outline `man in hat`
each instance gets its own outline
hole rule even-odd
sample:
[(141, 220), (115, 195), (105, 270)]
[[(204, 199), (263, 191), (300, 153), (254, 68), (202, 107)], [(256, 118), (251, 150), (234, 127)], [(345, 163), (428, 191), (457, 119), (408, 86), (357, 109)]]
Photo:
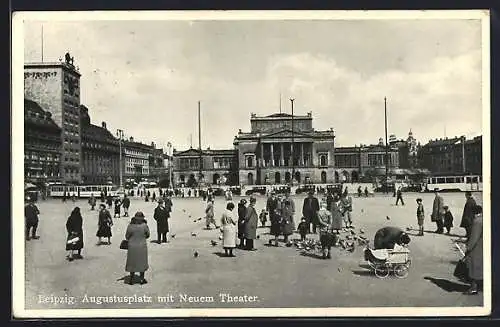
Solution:
[(247, 208), (246, 205), (247, 202), (246, 199), (241, 199), (239, 203), (238, 204), (238, 237), (240, 241), (238, 245), (239, 248), (243, 249), (245, 246), (245, 230), (244, 232), (245, 226), (245, 221)]
[(431, 221), (436, 223), (438, 229), (434, 232), (440, 234), (444, 233), (443, 232), (444, 222), (444, 213), (445, 215), (444, 206), (444, 201), (442, 197), (440, 195), (437, 188), (434, 189), (435, 197), (433, 203), (433, 209), (431, 217)]
[(400, 229), (400, 228), (390, 226), (379, 229), (374, 236), (374, 249), (394, 249), (394, 246), (397, 244), (401, 246), (406, 245), (410, 243), (410, 239), (407, 233)]
[(318, 223), (318, 219), (317, 214), (320, 208), (318, 199), (314, 195), (314, 190), (309, 190), (308, 195), (304, 200), (302, 212), (303, 217), (305, 218), (308, 225), (309, 226), (308, 233), (311, 233), (310, 225), (312, 224), (312, 231), (315, 235)]
[(167, 208), (166, 208), (162, 199), (158, 199), (158, 205), (155, 209), (154, 216), (153, 218), (157, 221), (157, 226), (158, 244), (164, 243), (168, 243), (167, 234), (169, 231), (168, 221), (169, 217), (169, 212)]
[(40, 214), (39, 210), (35, 204), (33, 199), (29, 197), (28, 203), (25, 207), (25, 237), (28, 242), (30, 239), (30, 229), (31, 231), (31, 238), (34, 239), (38, 239), (40, 238), (36, 234), (37, 229), (39, 220), (38, 215)]
[(123, 200), (122, 201), (122, 205), (124, 209), (124, 217), (129, 217), (128, 211), (129, 211), (130, 204), (130, 200), (125, 193)]
[(464, 206), (462, 218), (460, 225), (460, 227), (464, 228), (466, 232), (466, 238), (468, 239), (469, 238), (473, 217), (474, 219), (473, 209), (476, 205), (476, 200), (472, 197), (472, 193), (470, 191), (466, 191), (465, 194), (466, 202)]
[(246, 211), (245, 222), (245, 229), (244, 227), (245, 235), (246, 250), (255, 251), (254, 244), (254, 240), (256, 239), (256, 235), (258, 223), (258, 214), (255, 208), (256, 201), (256, 197), (250, 197), (249, 205)]

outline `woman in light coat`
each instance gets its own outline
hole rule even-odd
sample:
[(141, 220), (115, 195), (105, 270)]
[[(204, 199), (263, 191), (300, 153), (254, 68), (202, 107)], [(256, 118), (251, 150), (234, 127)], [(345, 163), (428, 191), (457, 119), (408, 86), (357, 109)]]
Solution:
[(483, 225), (482, 208), (480, 205), (476, 205), (472, 211), (474, 215), (472, 219), (470, 233), (467, 243), (467, 248), (465, 256), (465, 261), (468, 269), (469, 277), (471, 280), (471, 287), (464, 293), (468, 295), (473, 295), (478, 293), (478, 287), (482, 284), (483, 278)]
[(342, 229), (343, 215), (343, 207), (341, 202), (339, 196), (335, 194), (333, 200), (331, 204), (330, 209), (332, 216), (332, 228), (334, 231), (335, 229), (337, 234), (339, 234), (341, 229)]
[(235, 219), (234, 220), (233, 210), (235, 207), (234, 203), (230, 202), (226, 204), (226, 211), (222, 215), (221, 224), (222, 222), (223, 243), (223, 247), (225, 251), (225, 255), (229, 257), (235, 257), (233, 250), (236, 246), (237, 231), (237, 227)]
[(148, 261), (148, 257), (147, 240), (150, 235), (150, 231), (146, 221), (142, 212), (137, 212), (130, 222), (126, 230), (125, 239), (128, 240), (128, 246), (125, 270), (130, 273), (130, 279), (129, 283), (131, 286), (134, 282), (135, 273), (138, 272), (140, 275), (140, 284), (146, 284), (147, 282), (145, 278), (145, 271), (149, 268)]

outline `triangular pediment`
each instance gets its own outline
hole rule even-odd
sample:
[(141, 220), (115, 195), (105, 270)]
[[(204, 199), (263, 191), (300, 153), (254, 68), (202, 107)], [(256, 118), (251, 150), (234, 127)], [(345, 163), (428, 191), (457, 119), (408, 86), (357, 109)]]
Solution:
[(312, 137), (312, 134), (300, 131), (292, 131), (288, 129), (287, 129), (279, 131), (275, 132), (274, 132), (264, 135), (264, 137), (275, 138), (281, 138), (292, 137), (293, 134), (293, 137), (304, 137), (308, 138)]

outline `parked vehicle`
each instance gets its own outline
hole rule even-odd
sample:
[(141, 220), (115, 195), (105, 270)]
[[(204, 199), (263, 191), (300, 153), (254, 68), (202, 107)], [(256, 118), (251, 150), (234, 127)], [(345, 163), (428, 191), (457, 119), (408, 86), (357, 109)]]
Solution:
[(316, 191), (316, 186), (313, 184), (304, 184), (306, 185), (301, 185), (296, 189), (295, 194), (309, 193), (307, 192), (311, 191)]
[(247, 196), (255, 194), (266, 195), (267, 190), (265, 186), (255, 186), (245, 192), (245, 196), (246, 194)]

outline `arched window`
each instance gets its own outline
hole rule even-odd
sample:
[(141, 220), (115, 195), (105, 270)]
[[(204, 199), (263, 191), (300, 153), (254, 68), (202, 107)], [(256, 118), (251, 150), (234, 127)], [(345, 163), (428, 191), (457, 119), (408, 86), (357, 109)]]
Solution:
[(324, 171), (322, 171), (321, 174), (321, 183), (326, 184), (327, 182), (327, 173)]
[(247, 168), (252, 168), (254, 166), (253, 162), (253, 158), (252, 156), (248, 156), (246, 160), (247, 166)]
[(252, 173), (248, 173), (248, 185), (252, 185), (254, 184), (254, 180), (253, 175)]
[(329, 165), (327, 163), (327, 155), (323, 154), (324, 155), (320, 155), (320, 166), (325, 166)]

